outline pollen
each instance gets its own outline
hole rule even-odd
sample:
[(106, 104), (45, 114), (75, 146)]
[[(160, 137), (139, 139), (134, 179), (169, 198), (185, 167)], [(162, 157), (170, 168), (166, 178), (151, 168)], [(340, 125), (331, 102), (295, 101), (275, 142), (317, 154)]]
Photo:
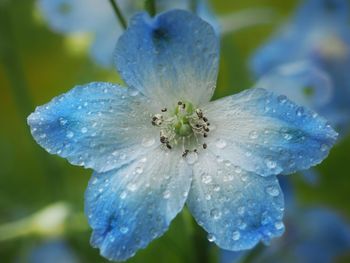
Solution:
[(176, 147), (182, 147), (183, 152), (181, 156), (185, 157), (192, 152), (196, 153), (198, 148), (207, 149), (207, 144), (203, 141), (208, 135), (210, 131), (209, 127), (210, 125), (208, 119), (204, 114), (202, 110), (194, 107), (192, 103), (179, 100), (173, 109), (162, 108), (159, 113), (153, 115), (151, 121), (152, 125), (158, 127), (159, 129), (160, 138), (159, 139), (164, 148), (170, 150)]

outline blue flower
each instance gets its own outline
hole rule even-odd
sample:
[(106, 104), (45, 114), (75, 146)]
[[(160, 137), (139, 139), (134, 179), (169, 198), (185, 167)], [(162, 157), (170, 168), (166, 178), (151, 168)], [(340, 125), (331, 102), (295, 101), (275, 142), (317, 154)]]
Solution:
[(91, 244), (100, 249), (102, 255), (112, 260), (125, 260), (165, 232), (173, 218), (180, 212), (186, 203), (196, 220), (209, 234), (210, 239), (224, 249), (239, 250), (252, 248), (261, 240), (266, 242), (283, 233), (283, 196), (275, 175), (292, 173), (300, 169), (306, 169), (321, 162), (335, 142), (337, 135), (326, 121), (307, 109), (298, 115), (302, 108), (283, 97), (278, 97), (263, 89), (250, 89), (236, 95), (210, 102), (215, 88), (218, 70), (219, 40), (211, 26), (196, 16), (186, 11), (174, 10), (151, 18), (144, 12), (134, 16), (129, 27), (119, 40), (116, 47), (115, 60), (117, 68), (128, 87), (124, 88), (114, 84), (98, 82), (76, 87), (70, 91), (37, 108), (28, 118), (32, 134), (36, 141), (50, 153), (59, 155), (74, 164), (95, 170), (85, 195), (85, 210), (89, 223), (93, 230)]
[(64, 240), (58, 239), (52, 239), (54, 240), (49, 240), (34, 248), (31, 252), (26, 262), (33, 263), (45, 263), (49, 262), (54, 263), (79, 263), (80, 261), (77, 256)]
[(350, 66), (350, 41), (349, 18), (349, 8), (347, 0), (308, 0), (297, 10), (295, 15), (291, 22), (284, 26), (268, 43), (261, 47), (253, 57), (251, 63), (252, 70), (258, 76), (268, 73), (280, 66), (301, 61), (306, 61), (322, 71), (329, 75), (333, 86), (333, 93), (331, 99), (326, 104), (322, 106), (321, 111), (316, 111), (325, 117), (343, 134), (347, 131), (350, 126), (350, 76), (347, 71)]
[[(93, 37), (93, 41), (90, 48), (90, 54), (97, 64), (104, 67), (111, 67), (113, 64), (113, 52), (118, 38), (123, 31), (108, 1), (84, 0), (39, 0), (39, 7), (41, 12), (53, 30), (60, 33), (71, 35), (79, 33), (90, 33)], [(214, 14), (210, 5), (207, 0), (197, 0), (195, 13), (213, 26), (217, 34), (222, 33), (222, 34), (229, 33), (242, 28), (262, 23), (270, 22), (271, 18), (271, 14), (270, 10), (264, 9), (249, 9), (217, 18)], [(191, 0), (156, 0), (157, 11), (161, 12), (173, 9), (191, 10)], [(144, 1), (136, 0), (117, 0), (127, 20), (135, 13), (142, 10), (144, 6)]]
[[(39, 0), (39, 8), (52, 29), (57, 32), (66, 34), (83, 33), (89, 33), (93, 35), (94, 39), (90, 49), (90, 55), (98, 64), (104, 67), (109, 67), (113, 65), (113, 53), (118, 37), (122, 34), (123, 30), (111, 8), (109, 1), (83, 0)], [(142, 10), (144, 1), (132, 0), (117, 0), (127, 20), (137, 12)], [(189, 0), (179, 0), (175, 1), (167, 0), (161, 0), (157, 2), (157, 10), (162, 11), (176, 8), (179, 9), (190, 10), (191, 5)], [(198, 14), (203, 18), (214, 25), (218, 29), (218, 25), (212, 13), (208, 8), (207, 3), (200, 1), (198, 4)]]

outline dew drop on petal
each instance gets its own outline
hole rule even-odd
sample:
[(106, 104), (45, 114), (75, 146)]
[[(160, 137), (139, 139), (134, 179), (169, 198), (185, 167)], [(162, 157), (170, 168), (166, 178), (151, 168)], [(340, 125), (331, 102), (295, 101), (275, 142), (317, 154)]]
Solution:
[(146, 147), (150, 147), (151, 146), (155, 143), (155, 139), (153, 138), (143, 138), (142, 142), (142, 146)]
[(218, 139), (216, 142), (216, 147), (220, 149), (221, 149), (225, 148), (227, 144), (225, 140), (221, 139)]
[(74, 133), (72, 131), (68, 131), (66, 135), (67, 138), (73, 138), (74, 137)]
[(143, 168), (141, 167), (137, 167), (135, 170), (136, 173), (138, 174), (142, 174), (143, 172)]
[(192, 152), (188, 154), (187, 153), (186, 160), (188, 164), (194, 164), (198, 159), (198, 154), (196, 152)]
[(273, 186), (269, 186), (266, 188), (266, 192), (270, 195), (274, 197), (275, 197), (279, 195), (279, 189), (277, 187)]
[(83, 127), (81, 130), (82, 133), (85, 133), (89, 130), (85, 127)]
[(214, 235), (212, 234), (208, 234), (207, 238), (209, 242), (214, 242), (216, 239)]
[(232, 234), (232, 238), (235, 242), (236, 241), (240, 239), (240, 232), (238, 231), (234, 231)]
[(212, 177), (208, 174), (204, 173), (201, 178), (203, 183), (206, 184), (210, 184), (208, 183), (212, 182)]
[(125, 234), (130, 230), (126, 227), (122, 227), (121, 226), (120, 231), (122, 234)]
[(171, 195), (171, 192), (169, 190), (165, 190), (167, 191), (164, 191), (163, 196), (164, 199), (169, 199)]
[(253, 140), (258, 138), (258, 134), (257, 131), (251, 131), (249, 134), (249, 138), (252, 139), (253, 139)]
[(219, 209), (215, 208), (210, 211), (210, 216), (215, 220), (219, 219), (221, 217), (221, 213)]
[(284, 226), (283, 222), (276, 222), (275, 224), (275, 228), (278, 230), (280, 230), (284, 228)]
[(266, 166), (270, 169), (275, 169), (277, 167), (277, 163), (271, 159), (269, 159), (269, 158), (265, 160)]

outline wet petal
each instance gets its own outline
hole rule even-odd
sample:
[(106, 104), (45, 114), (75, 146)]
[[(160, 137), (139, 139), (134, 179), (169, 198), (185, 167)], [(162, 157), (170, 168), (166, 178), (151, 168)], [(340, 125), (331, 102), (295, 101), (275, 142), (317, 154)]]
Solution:
[(235, 251), (252, 248), (260, 241), (269, 242), (271, 238), (279, 236), (283, 233), (284, 227), (282, 220), (284, 206), (283, 201), (283, 196), (276, 177), (275, 176), (263, 177), (257, 174), (245, 171), (226, 160), (217, 159), (215, 155), (209, 151), (203, 154), (198, 162), (194, 165), (194, 176), (187, 204), (199, 225), (201, 225), (209, 234), (208, 238), (213, 241), (221, 248)]
[(218, 68), (218, 40), (211, 26), (196, 16), (188, 12), (179, 10), (174, 10), (159, 15), (152, 19), (145, 13), (140, 13), (133, 18), (128, 29), (118, 41), (115, 56), (116, 65), (123, 78), (128, 85), (139, 90), (148, 97), (163, 102), (164, 106), (172, 106), (179, 100), (187, 100), (196, 105), (209, 101), (215, 88)]
[(64, 94), (55, 98), (47, 104), (39, 107), (27, 118), (33, 136), (38, 143), (50, 153), (66, 158), (73, 164), (79, 165), (102, 172), (117, 168), (133, 160), (142, 154), (157, 146), (157, 133), (151, 125), (151, 115), (148, 110), (146, 99), (137, 90), (124, 88), (108, 83), (91, 83), (84, 86), (79, 86)]
[(110, 171), (106, 173), (95, 173), (90, 181), (85, 197), (86, 202), (85, 209), (90, 224), (93, 230), (91, 241), (92, 246), (99, 248), (102, 255), (111, 260), (124, 260), (134, 255), (137, 250), (145, 247), (154, 239), (162, 235), (167, 229), (171, 221), (182, 208), (186, 200), (191, 182), (192, 172), (180, 155), (169, 154), (158, 148), (150, 153), (119, 169)]
[(328, 154), (330, 148), (334, 145), (337, 135), (325, 120), (309, 110), (299, 106), (290, 101), (284, 96), (277, 96), (263, 89), (250, 89), (233, 96), (228, 97), (212, 102), (203, 110), (212, 125), (207, 142), (208, 148), (221, 158), (226, 159), (248, 171), (254, 172), (264, 176), (283, 173), (288, 174), (300, 170), (306, 169), (321, 162)]
[(278, 95), (284, 95), (295, 102), (316, 111), (321, 107), (328, 103), (331, 99), (333, 90), (333, 86), (330, 78), (327, 73), (306, 61), (298, 61), (300, 62), (291, 63), (282, 65), (262, 77), (255, 86), (257, 88), (263, 88), (273, 92)]

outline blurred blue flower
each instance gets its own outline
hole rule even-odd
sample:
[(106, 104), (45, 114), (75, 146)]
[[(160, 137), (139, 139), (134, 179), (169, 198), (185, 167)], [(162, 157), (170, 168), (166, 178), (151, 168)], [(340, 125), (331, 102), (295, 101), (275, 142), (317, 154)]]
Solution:
[[(70, 34), (79, 33), (91, 33), (94, 39), (90, 49), (90, 55), (98, 64), (104, 67), (111, 67), (113, 64), (113, 53), (118, 37), (124, 32), (111, 7), (109, 1), (83, 0), (39, 0), (39, 8), (52, 29), (60, 33)], [(163, 11), (173, 9), (178, 9), (191, 10), (191, 0), (158, 0), (156, 2), (158, 11)], [(124, 15), (128, 19), (137, 12), (144, 8), (144, 0), (117, 0)], [(197, 6), (197, 14), (210, 23), (218, 29), (218, 23), (208, 7), (207, 0), (200, 0)]]
[[(96, 63), (104, 67), (111, 67), (113, 64), (113, 52), (118, 38), (124, 31), (117, 20), (112, 8), (107, 0), (103, 1), (89, 0), (39, 0), (39, 8), (44, 17), (54, 31), (66, 34), (88, 33), (92, 34), (94, 38), (90, 50), (90, 54)], [(197, 0), (194, 12), (213, 26), (218, 35), (232, 32), (248, 26), (271, 22), (272, 12), (267, 9), (249, 9), (219, 17), (215, 16), (210, 5), (207, 0)], [(156, 7), (158, 12), (174, 9), (191, 10), (193, 4), (191, 0), (156, 0)], [(136, 12), (143, 10), (145, 0), (117, 0), (124, 15), (128, 21)]]
[(100, 248), (101, 254), (110, 260), (123, 260), (133, 256), (138, 249), (143, 248), (166, 231), (170, 223), (186, 203), (197, 221), (209, 234), (208, 239), (225, 249), (238, 250), (253, 248), (260, 240), (266, 242), (283, 233), (283, 196), (276, 178), (276, 174), (288, 174), (318, 164), (325, 158), (336, 139), (337, 135), (324, 119), (281, 96), (277, 97), (264, 89), (252, 89), (210, 103), (215, 87), (218, 70), (219, 41), (212, 27), (196, 16), (186, 11), (174, 10), (151, 18), (145, 12), (133, 16), (130, 26), (119, 39), (115, 53), (116, 65), (128, 88), (108, 83), (92, 83), (77, 87), (46, 104), (37, 108), (28, 118), (32, 134), (36, 141), (50, 153), (64, 157), (74, 164), (95, 170), (85, 195), (85, 211), (93, 231), (91, 242), (94, 247)]
[(49, 240), (32, 250), (27, 261), (25, 262), (32, 263), (49, 263), (47, 262), (54, 263), (79, 263), (80, 261), (74, 252), (67, 244), (67, 243), (62, 240), (58, 239)]
[[(255, 256), (253, 260), (248, 261), (254, 263), (315, 263), (333, 263), (335, 259), (350, 250), (350, 225), (340, 216), (336, 212), (324, 207), (301, 207), (296, 202), (293, 191), (293, 188), (288, 179), (280, 177), (281, 187), (284, 193), (286, 202), (286, 217), (285, 215), (286, 233), (278, 240), (274, 241), (267, 247)], [(229, 263), (238, 262), (248, 256), (248, 253), (241, 253), (226, 251), (221, 251), (220, 256), (220, 263)]]
[[(333, 87), (331, 99), (325, 104), (320, 96), (315, 99), (321, 99), (322, 106), (321, 111), (317, 111), (335, 125), (335, 128), (343, 134), (347, 131), (350, 126), (350, 76), (347, 71), (350, 66), (350, 45), (349, 8), (347, 0), (306, 0), (297, 11), (292, 21), (280, 29), (280, 30), (271, 40), (258, 50), (252, 58), (251, 65), (253, 71), (257, 76), (261, 76), (283, 65), (300, 61), (307, 61), (315, 67), (328, 74), (332, 83)], [(291, 94), (286, 88), (285, 93)], [(307, 97), (306, 93), (303, 97)]]

